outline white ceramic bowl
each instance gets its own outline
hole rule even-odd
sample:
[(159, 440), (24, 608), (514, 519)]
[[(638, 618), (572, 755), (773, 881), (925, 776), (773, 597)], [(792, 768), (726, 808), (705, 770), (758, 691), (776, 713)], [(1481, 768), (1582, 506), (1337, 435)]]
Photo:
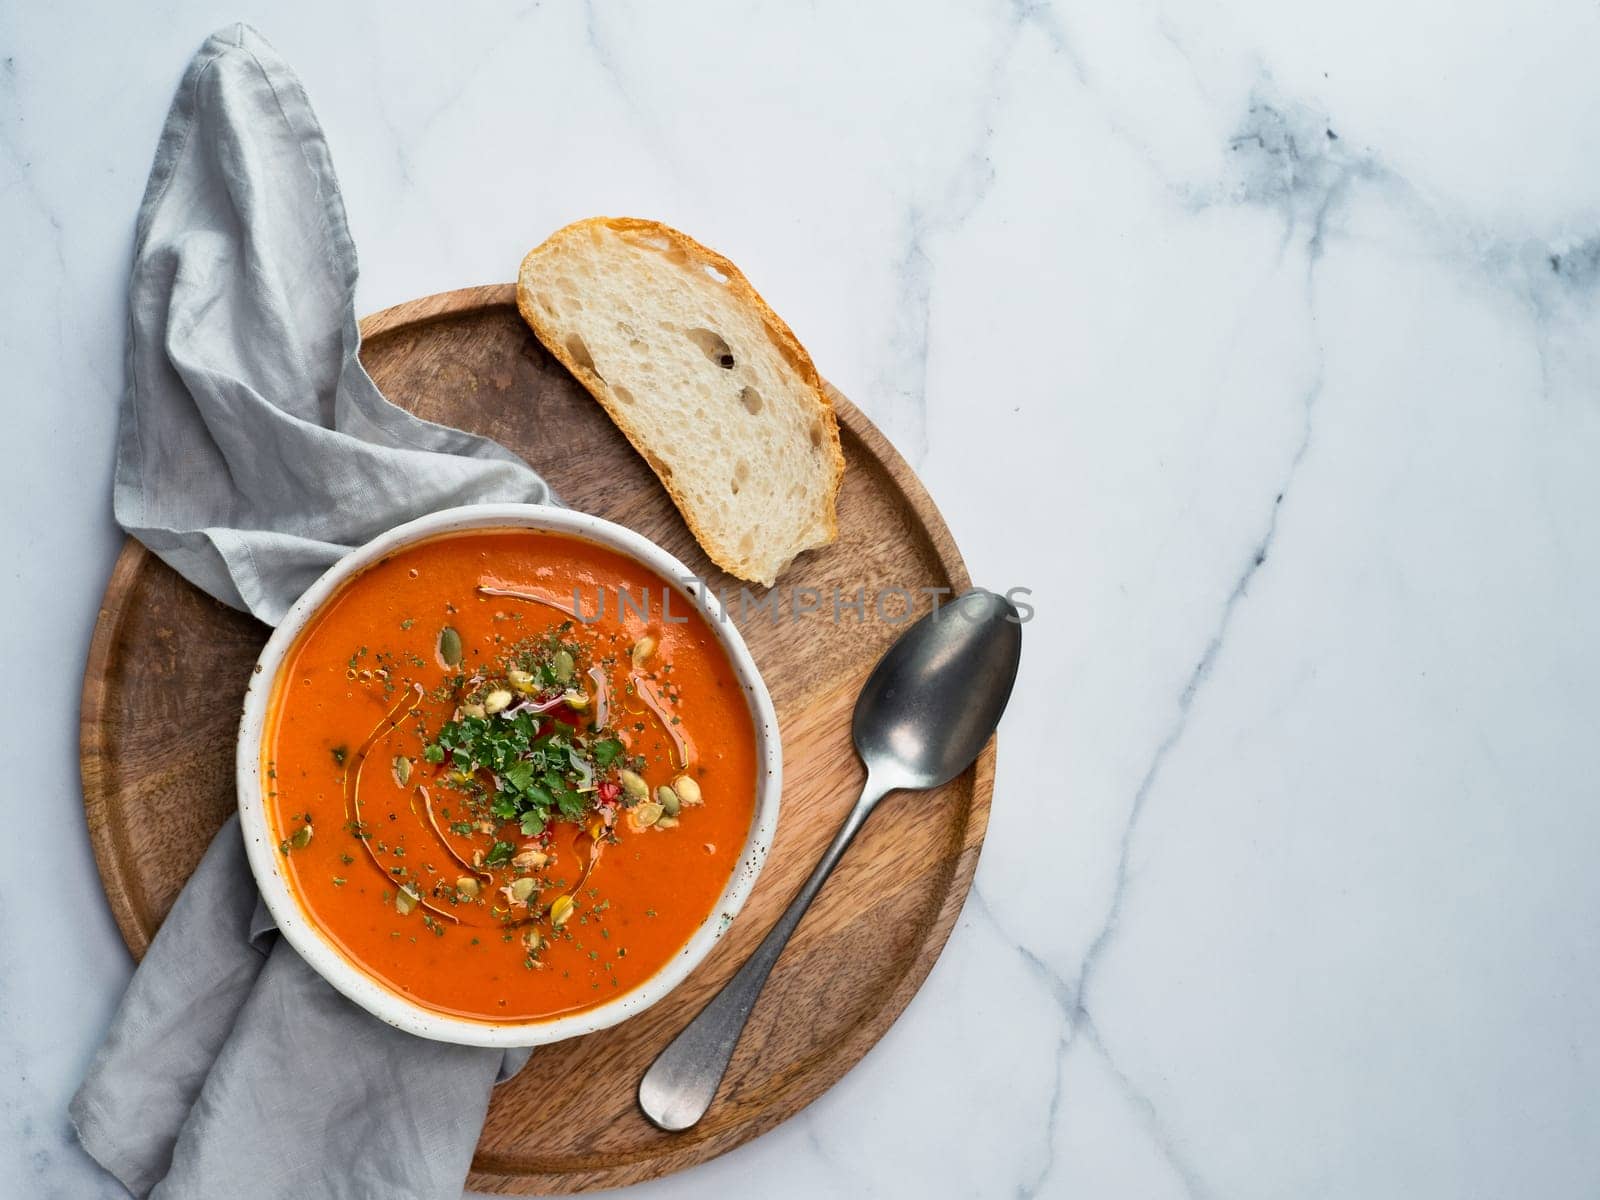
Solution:
[[(737, 628), (726, 618), (715, 594), (689, 582), (692, 573), (673, 556), (635, 532), (593, 516), (545, 505), (506, 504), (452, 508), (397, 526), (346, 556), (316, 581), (285, 616), (262, 651), (244, 703), (236, 766), (240, 815), (249, 863), (263, 898), (282, 936), (332, 986), (380, 1019), (418, 1036), (461, 1044), (508, 1047), (551, 1043), (609, 1027), (650, 1007), (680, 983), (708, 954), (748, 897), (760, 871), (777, 824), (781, 783), (781, 755), (777, 721), (771, 700)], [(738, 864), (711, 913), (672, 960), (640, 986), (592, 1009), (539, 1022), (495, 1023), (451, 1017), (417, 1005), (362, 971), (324, 938), (290, 890), (276, 840), (271, 833), (264, 799), (261, 744), (273, 683), (287, 653), (308, 621), (348, 578), (400, 548), (441, 534), (467, 530), (512, 527), (569, 534), (606, 546), (645, 565), (672, 586), (702, 605), (743, 686), (756, 731), (758, 774), (754, 817)]]

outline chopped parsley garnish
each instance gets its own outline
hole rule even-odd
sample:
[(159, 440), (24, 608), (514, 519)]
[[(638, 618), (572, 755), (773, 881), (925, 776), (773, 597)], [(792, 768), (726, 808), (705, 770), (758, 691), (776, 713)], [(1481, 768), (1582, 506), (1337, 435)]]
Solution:
[(491, 866), (502, 865), (510, 861), (515, 851), (514, 844), (496, 839), (484, 860), (486, 865)]
[[(443, 782), (469, 795), (475, 811), (505, 823), (515, 822), (524, 837), (537, 837), (555, 821), (580, 822), (603, 799), (614, 800), (617, 785), (605, 781), (626, 763), (626, 747), (603, 729), (583, 728), (590, 700), (574, 681), (583, 679), (578, 665), (584, 652), (579, 645), (562, 641), (559, 631), (508, 656), (499, 677), (478, 680), (468, 691), (458, 683), (456, 715), (424, 743), (423, 759), (451, 767)], [(563, 697), (572, 697), (570, 709)]]

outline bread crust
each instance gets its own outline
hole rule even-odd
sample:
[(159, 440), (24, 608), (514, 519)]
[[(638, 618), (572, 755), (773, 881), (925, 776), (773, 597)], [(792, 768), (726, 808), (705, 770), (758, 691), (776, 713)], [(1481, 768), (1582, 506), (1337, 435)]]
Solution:
[[(517, 298), (519, 313), (545, 347), (583, 384), (655, 472), (697, 541), (718, 566), (737, 577), (770, 587), (800, 552), (833, 542), (838, 536), (837, 501), (845, 467), (835, 410), (812, 360), (789, 326), (774, 312), (734, 263), (681, 231), (656, 221), (638, 218), (592, 217), (563, 226), (525, 256), (518, 271)], [(569, 238), (581, 236), (594, 227), (602, 227), (637, 244), (639, 237), (662, 238), (701, 267), (710, 266), (725, 278), (724, 285), (759, 315), (774, 345), (811, 391), (817, 403), (831, 463), (831, 486), (825, 499), (826, 538), (813, 546), (802, 547), (774, 570), (772, 578), (764, 578), (736, 556), (716, 544), (696, 518), (682, 492), (643, 441), (628, 414), (611, 401), (601, 377), (575, 360), (553, 328), (542, 320), (523, 279), (539, 258)]]

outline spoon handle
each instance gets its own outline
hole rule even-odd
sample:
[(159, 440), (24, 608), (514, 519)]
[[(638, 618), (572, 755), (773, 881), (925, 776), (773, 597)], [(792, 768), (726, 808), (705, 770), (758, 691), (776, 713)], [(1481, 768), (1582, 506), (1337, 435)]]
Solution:
[(862, 794), (805, 884), (750, 958), (698, 1015), (664, 1048), (642, 1078), (638, 1094), (641, 1107), (651, 1123), (668, 1132), (684, 1131), (699, 1121), (709, 1107), (760, 992), (789, 939), (811, 903), (886, 789), (876, 787), (870, 775)]

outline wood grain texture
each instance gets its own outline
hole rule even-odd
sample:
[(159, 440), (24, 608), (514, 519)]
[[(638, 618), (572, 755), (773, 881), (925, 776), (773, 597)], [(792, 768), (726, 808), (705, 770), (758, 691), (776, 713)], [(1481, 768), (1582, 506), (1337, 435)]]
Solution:
[[(468, 1186), (500, 1193), (568, 1193), (624, 1185), (678, 1170), (736, 1147), (790, 1117), (838, 1080), (873, 1045), (909, 1002), (943, 947), (969, 889), (987, 822), (996, 749), (992, 743), (972, 770), (935, 793), (895, 797), (879, 809), (794, 937), (761, 999), (713, 1108), (693, 1131), (667, 1135), (647, 1124), (635, 1105), (636, 1082), (653, 1057), (745, 959), (799, 885), (858, 793), (864, 774), (849, 744), (849, 720), (858, 686), (902, 625), (882, 620), (835, 620), (826, 599), (821, 612), (778, 621), (752, 612), (738, 622), (780, 714), (785, 774), (782, 819), (766, 868), (743, 914), (698, 971), (659, 1006), (617, 1028), (536, 1051), (526, 1071), (495, 1091)], [(109, 901), (130, 950), (141, 956), (214, 832), (234, 808), (233, 755), (239, 701), (267, 629), (198, 592), (131, 540), (115, 563), (93, 639), (83, 690), (81, 756), (87, 821)], [(510, 284), (434, 295), (378, 313), (363, 322), (363, 362), (388, 397), (421, 416), (487, 435), (523, 454), (568, 504), (629, 526), (653, 538), (728, 595), (737, 616), (740, 583), (716, 570), (696, 545), (661, 486), (587, 393), (548, 355), (518, 317)], [(966, 571), (943, 520), (906, 464), (853, 405), (835, 392), (847, 465), (836, 545), (801, 557), (774, 589), (784, 605), (801, 586), (823, 593), (910, 588), (918, 615), (931, 604), (919, 588), (968, 587)]]

